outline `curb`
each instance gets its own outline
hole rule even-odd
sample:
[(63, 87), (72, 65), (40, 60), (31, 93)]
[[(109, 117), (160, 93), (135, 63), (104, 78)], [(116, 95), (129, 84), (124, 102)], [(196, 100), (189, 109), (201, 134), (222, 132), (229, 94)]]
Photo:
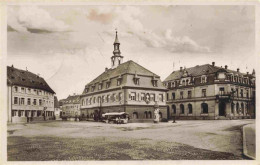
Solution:
[(248, 125), (244, 125), (246, 126), (243, 126), (242, 133), (243, 131), (243, 154), (247, 157), (253, 160), (255, 160), (257, 159), (253, 157), (248, 154), (248, 151), (246, 145), (245, 129), (245, 127)]

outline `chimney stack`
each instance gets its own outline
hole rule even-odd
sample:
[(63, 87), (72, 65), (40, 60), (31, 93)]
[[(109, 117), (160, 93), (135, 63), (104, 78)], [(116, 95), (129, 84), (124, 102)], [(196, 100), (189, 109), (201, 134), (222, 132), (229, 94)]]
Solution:
[(107, 66), (105, 69), (105, 72), (109, 71), (108, 70)]
[(212, 62), (212, 66), (215, 66), (215, 62)]
[(239, 70), (241, 69), (237, 68), (237, 72), (239, 72)]
[(228, 67), (229, 66), (225, 65), (225, 69), (228, 69)]
[(182, 71), (183, 67), (180, 67), (180, 71)]

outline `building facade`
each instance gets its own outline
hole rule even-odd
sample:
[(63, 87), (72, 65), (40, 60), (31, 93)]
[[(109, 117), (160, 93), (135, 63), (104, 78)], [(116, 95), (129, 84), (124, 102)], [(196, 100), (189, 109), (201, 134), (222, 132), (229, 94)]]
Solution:
[(81, 115), (80, 108), (80, 95), (77, 95), (75, 94), (71, 96), (70, 95), (65, 99), (61, 100), (62, 108), (61, 107), (62, 111), (62, 118), (68, 120), (75, 120), (75, 118), (77, 118)]
[(11, 67), (7, 66), (7, 95), (8, 101), (7, 108), (8, 122), (16, 123), (20, 122), (24, 122), (42, 120), (46, 120), (53, 119), (54, 115), (54, 97), (55, 93), (49, 86), (42, 77), (28, 71), (17, 69), (12, 66)]
[(174, 71), (163, 81), (164, 85), (170, 90), (166, 93), (167, 105), (168, 105), (167, 110), (168, 118), (174, 116), (178, 119), (232, 119), (253, 118), (255, 115), (255, 73), (250, 74), (248, 73), (241, 73), (238, 68), (236, 71), (228, 69), (228, 65), (224, 68), (216, 66), (213, 61), (212, 65), (208, 64), (185, 69), (181, 67), (179, 71)]
[(145, 121), (151, 121), (154, 117), (154, 110), (155, 106), (159, 106), (161, 118), (167, 118), (166, 107), (165, 93), (167, 90), (163, 85), (161, 81), (159, 76), (155, 74), (138, 64), (131, 60), (123, 63), (123, 56), (121, 56), (120, 47), (120, 43), (118, 39), (117, 32), (116, 34), (113, 55), (111, 58), (111, 68), (109, 69), (106, 68), (104, 72), (92, 81), (86, 85), (80, 99), (81, 105), (81, 111), (82, 115), (86, 117), (91, 119), (98, 120), (103, 113), (112, 112), (125, 112), (129, 113), (130, 118), (132, 122)]

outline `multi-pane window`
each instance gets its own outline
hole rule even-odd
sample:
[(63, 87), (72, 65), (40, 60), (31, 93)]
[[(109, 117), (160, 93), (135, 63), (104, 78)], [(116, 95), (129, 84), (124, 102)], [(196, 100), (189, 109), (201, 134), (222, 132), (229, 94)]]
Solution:
[(139, 85), (140, 84), (139, 79), (140, 78), (134, 78), (133, 81), (134, 79), (134, 83), (135, 85)]
[(166, 98), (168, 102), (169, 99), (169, 93), (166, 93)]
[(243, 97), (243, 89), (241, 89), (241, 94), (240, 92), (242, 99)]
[(40, 98), (39, 100), (39, 104), (41, 107), (42, 103), (42, 100)]
[(156, 80), (152, 80), (152, 85), (155, 87), (159, 86), (158, 85), (158, 81)]
[(37, 100), (35, 98), (33, 101), (33, 105), (37, 105)]
[(201, 79), (201, 83), (206, 83), (207, 81), (207, 77), (206, 76), (202, 76)]
[(107, 95), (107, 102), (111, 101), (110, 100), (110, 95)]
[(103, 94), (102, 99), (102, 103), (106, 102), (105, 101), (105, 96)]
[(192, 91), (188, 91), (188, 98), (191, 98), (192, 96)]
[(88, 93), (89, 89), (88, 87), (87, 89), (86, 87), (85, 92)]
[(180, 99), (183, 99), (183, 91), (181, 91), (180, 94)]
[(122, 81), (122, 78), (118, 78), (120, 79), (117, 79), (117, 86), (121, 85)]
[(173, 91), (172, 95), (172, 99), (175, 100), (175, 93)]
[(14, 97), (14, 104), (18, 104), (18, 97)]
[(24, 93), (25, 92), (25, 88), (23, 87), (21, 87), (21, 92)]
[(151, 94), (150, 97), (150, 99), (151, 101), (155, 101), (155, 94)]
[(206, 89), (202, 89), (202, 97), (206, 97)]
[(249, 98), (249, 90), (247, 88), (246, 93), (246, 97)]
[(162, 103), (163, 99), (163, 94), (159, 94), (159, 101), (161, 101)]
[(98, 86), (98, 89), (101, 90), (103, 85), (101, 82)]
[(237, 97), (239, 97), (239, 91), (237, 87), (236, 90)]
[(136, 100), (136, 93), (135, 92), (131, 92), (130, 97), (131, 100)]
[(107, 83), (106, 81), (106, 88), (109, 88), (111, 83), (109, 80)]
[(92, 102), (92, 98), (89, 99), (89, 103), (91, 106)]
[(119, 96), (119, 101), (123, 100), (122, 99), (122, 93), (120, 92), (118, 96)]
[(31, 99), (29, 97), (27, 100), (27, 105), (31, 105)]
[(92, 92), (95, 90), (95, 86), (92, 86)]
[(141, 101), (144, 101), (145, 99), (145, 94), (143, 93), (141, 93)]
[(225, 90), (224, 87), (220, 87), (219, 89), (219, 93), (220, 95), (224, 95), (225, 93), (224, 94)]
[(31, 93), (31, 89), (29, 87), (27, 90), (28, 93)]
[(93, 99), (93, 103), (94, 105), (96, 101), (96, 97), (94, 97)]
[(25, 101), (25, 99), (23, 98), (21, 98), (21, 105), (24, 105)]
[(15, 92), (18, 92), (18, 87), (16, 85), (14, 88)]

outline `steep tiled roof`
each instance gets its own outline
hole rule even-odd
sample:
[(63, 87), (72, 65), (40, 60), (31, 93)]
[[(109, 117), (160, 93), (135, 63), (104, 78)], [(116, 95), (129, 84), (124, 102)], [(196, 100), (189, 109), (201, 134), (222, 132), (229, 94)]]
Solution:
[(43, 78), (35, 74), (28, 71), (22, 70), (12, 67), (7, 66), (7, 84), (9, 84), (21, 86), (32, 88), (39, 89), (47, 91), (51, 93), (55, 93), (49, 86)]
[(119, 65), (117, 68), (112, 69), (108, 69), (108, 70), (104, 72), (88, 84), (93, 84), (98, 82), (102, 82), (104, 80), (111, 79), (109, 78), (120, 76), (118, 75), (127, 74), (134, 74), (136, 73), (140, 75), (152, 76), (159, 77), (158, 75), (157, 75), (145, 68), (131, 60), (129, 61), (128, 61)]
[(80, 95), (76, 95), (70, 96), (70, 94), (67, 98), (62, 100), (63, 104), (79, 104), (80, 102)]
[(180, 70), (174, 71), (163, 81), (167, 81), (179, 79), (183, 76), (185, 70), (189, 73), (187, 74), (194, 77), (199, 76), (209, 74), (215, 73), (221, 70), (231, 73), (240, 75), (241, 76), (245, 76), (246, 74), (239, 72), (228, 69), (223, 68), (221, 67), (215, 66), (208, 64), (204, 64), (206, 65), (198, 65), (194, 67), (183, 69), (182, 71)]

